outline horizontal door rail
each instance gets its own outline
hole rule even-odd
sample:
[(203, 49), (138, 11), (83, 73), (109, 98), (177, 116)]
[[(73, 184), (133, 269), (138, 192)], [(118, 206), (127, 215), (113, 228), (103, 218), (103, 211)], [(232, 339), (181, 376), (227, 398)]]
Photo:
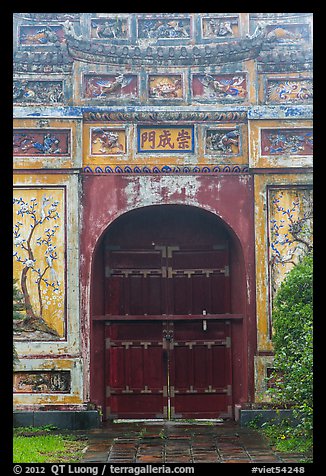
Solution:
[(153, 321), (163, 321), (172, 320), (170, 321), (181, 320), (187, 321), (194, 320), (230, 320), (243, 319), (243, 314), (224, 313), (226, 314), (210, 314), (202, 315), (204, 314), (178, 315), (163, 314), (157, 315), (112, 315), (108, 314), (102, 315), (96, 315), (92, 316), (92, 319), (98, 321), (136, 321), (140, 320)]

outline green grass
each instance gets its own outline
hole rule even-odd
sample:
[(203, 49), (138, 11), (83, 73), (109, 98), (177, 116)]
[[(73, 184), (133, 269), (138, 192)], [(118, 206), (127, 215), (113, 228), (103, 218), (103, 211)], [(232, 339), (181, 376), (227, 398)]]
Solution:
[(312, 452), (313, 444), (312, 437), (308, 437), (290, 426), (284, 425), (265, 425), (260, 429), (269, 440), (272, 445), (280, 452), (295, 453), (307, 453)]
[(71, 435), (67, 435), (53, 434), (52, 429), (42, 428), (20, 428), (14, 430), (13, 447), (13, 463), (59, 463), (64, 462), (69, 463), (80, 462), (83, 455), (82, 450), (86, 445), (85, 441), (78, 439)]
[(270, 445), (280, 452), (289, 453), (298, 453), (303, 455), (303, 462), (312, 462), (313, 440), (312, 436), (308, 436), (298, 427), (293, 427), (285, 420), (278, 424), (271, 424), (265, 423), (259, 428), (255, 422), (253, 422), (249, 425), (265, 435)]

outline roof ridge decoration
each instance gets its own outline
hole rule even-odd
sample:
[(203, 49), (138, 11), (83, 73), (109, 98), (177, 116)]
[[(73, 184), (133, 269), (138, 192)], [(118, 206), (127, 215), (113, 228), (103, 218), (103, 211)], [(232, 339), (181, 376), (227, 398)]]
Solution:
[(136, 45), (119, 45), (111, 43), (99, 44), (83, 38), (75, 33), (74, 24), (69, 20), (64, 21), (64, 28), (67, 51), (72, 58), (79, 61), (95, 64), (161, 65), (167, 66), (212, 65), (217, 65), (226, 63), (243, 61), (253, 59), (257, 57), (262, 49), (265, 42), (271, 42), (271, 38), (267, 38), (265, 28), (259, 24), (253, 34), (240, 38), (227, 40), (222, 43), (217, 41), (203, 44), (198, 44), (183, 46), (161, 46), (152, 45), (147, 47)]
[(126, 112), (120, 111), (85, 111), (83, 115), (85, 121), (88, 122), (107, 121), (122, 122), (133, 122), (164, 123), (168, 121), (203, 122), (209, 121), (234, 122), (242, 122), (247, 120), (247, 111), (205, 111), (154, 111), (150, 112), (146, 111), (141, 111), (137, 112), (133, 111)]

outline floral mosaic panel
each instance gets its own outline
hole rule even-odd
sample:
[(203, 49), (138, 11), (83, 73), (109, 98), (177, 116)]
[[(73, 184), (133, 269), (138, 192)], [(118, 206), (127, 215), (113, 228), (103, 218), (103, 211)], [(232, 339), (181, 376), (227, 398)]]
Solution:
[(276, 189), (270, 188), (268, 192), (269, 214), (269, 256), (271, 291), (271, 297), (274, 298), (276, 292), (285, 276), (312, 247), (313, 233), (313, 196), (311, 188), (290, 188)]
[(304, 155), (304, 156), (313, 154), (313, 133), (312, 129), (296, 129), (261, 129), (261, 151), (262, 155)]
[(138, 19), (138, 37), (141, 39), (149, 38), (154, 39), (163, 39), (167, 38), (174, 39), (181, 39), (190, 38), (191, 35), (190, 18), (182, 18), (169, 17), (171, 18), (147, 19)]
[(39, 155), (48, 156), (70, 156), (70, 130), (58, 129), (59, 130), (49, 129), (44, 129), (40, 130), (36, 129), (14, 129), (13, 134), (13, 152), (14, 156), (41, 156)]
[(14, 189), (13, 200), (13, 247), (14, 277), (22, 295), (24, 307), (19, 318), (14, 320), (15, 338), (26, 340), (50, 340), (63, 338), (65, 334), (65, 193), (64, 188), (18, 188)]
[(129, 26), (127, 18), (101, 18), (97, 19), (91, 19), (91, 38), (98, 39), (127, 39), (129, 36)]
[(125, 129), (99, 128), (92, 128), (90, 132), (91, 136), (91, 155), (96, 156), (118, 154), (125, 154), (127, 149), (126, 138), (126, 133)]
[(88, 99), (115, 98), (128, 98), (130, 99), (138, 97), (138, 80), (137, 75), (135, 75), (120, 73), (122, 74), (104, 75), (84, 75), (84, 97)]
[(312, 103), (313, 95), (313, 79), (297, 79), (289, 80), (271, 79), (267, 79), (266, 96), (266, 101), (271, 104), (294, 103), (301, 104)]
[(238, 129), (232, 128), (234, 129), (210, 129), (206, 130), (205, 139), (205, 152), (209, 154), (228, 155), (238, 155), (240, 152), (240, 133)]
[(149, 75), (148, 80), (148, 95), (150, 99), (175, 99), (173, 98), (179, 99), (183, 97), (182, 75)]
[(19, 32), (19, 44), (26, 46), (51, 46), (56, 45), (64, 41), (64, 31), (63, 26), (59, 25), (33, 25), (31, 26), (21, 26)]
[(217, 75), (205, 74), (194, 74), (192, 80), (192, 93), (194, 98), (203, 99), (215, 99), (233, 101), (243, 100), (248, 96), (246, 75), (243, 73), (237, 73), (235, 74), (221, 74)]
[(42, 371), (35, 371), (31, 372), (15, 372), (13, 378), (13, 393), (69, 393), (71, 386), (71, 377), (69, 371), (51, 371), (46, 372)]
[(64, 102), (63, 81), (48, 81), (44, 80), (40, 81), (30, 80), (13, 80), (13, 98), (14, 102), (25, 103), (49, 103), (54, 104)]
[(202, 18), (202, 34), (203, 38), (208, 38), (212, 39), (221, 38), (226, 38), (238, 36), (238, 17), (210, 17)]

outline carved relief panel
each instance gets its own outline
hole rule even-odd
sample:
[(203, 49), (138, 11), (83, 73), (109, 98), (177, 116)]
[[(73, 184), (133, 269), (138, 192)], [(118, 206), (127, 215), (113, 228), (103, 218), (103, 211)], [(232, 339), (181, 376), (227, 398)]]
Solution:
[(148, 99), (182, 99), (184, 94), (183, 80), (183, 76), (180, 74), (158, 75), (153, 75), (151, 73), (148, 77)]
[(179, 18), (175, 15), (167, 18), (166, 17), (158, 18), (138, 18), (137, 26), (139, 39), (187, 39), (191, 37), (191, 21), (189, 17), (188, 18), (184, 16)]
[(122, 18), (117, 16), (116, 18), (94, 18), (90, 20), (91, 31), (90, 35), (92, 39), (97, 39), (101, 40), (110, 39), (128, 39), (130, 35), (130, 31), (129, 22), (127, 18)]
[(14, 156), (57, 156), (70, 157), (70, 130), (58, 129), (57, 130), (51, 129), (14, 129), (13, 134), (13, 152)]
[(215, 101), (217, 100), (225, 102), (235, 102), (242, 101), (247, 98), (248, 94), (247, 77), (245, 73), (241, 72), (240, 73), (226, 74), (192, 74), (192, 95), (195, 100), (208, 100)]
[(25, 371), (21, 372), (15, 372), (13, 379), (13, 393), (70, 393), (71, 381), (70, 371), (36, 371), (28, 372)]
[(44, 25), (24, 25), (20, 26), (18, 35), (19, 39), (19, 44), (23, 46), (54, 46), (59, 44), (64, 41), (64, 29), (62, 25), (52, 25), (46, 24)]
[(260, 104), (277, 105), (287, 104), (300, 105), (308, 105), (313, 103), (313, 80), (311, 76), (306, 74), (304, 75), (296, 74), (291, 74), (262, 74), (258, 76), (258, 96)]
[(302, 79), (298, 78), (280, 79), (268, 78), (266, 82), (266, 103), (273, 104), (282, 104), (286, 103), (297, 104), (311, 104), (313, 97), (313, 83), (312, 79)]
[(13, 100), (15, 103), (34, 104), (56, 104), (64, 102), (64, 87), (63, 80), (45, 80), (23, 79), (14, 79), (13, 84)]
[(130, 99), (137, 98), (139, 94), (138, 91), (138, 77), (134, 74), (117, 73), (115, 74), (104, 74), (100, 75), (92, 74), (85, 74), (83, 77), (83, 97), (86, 99)]
[(282, 155), (300, 155), (304, 156), (313, 154), (313, 133), (312, 129), (299, 129), (295, 128), (291, 129), (261, 129), (261, 156)]
[(210, 128), (206, 129), (205, 138), (205, 154), (224, 156), (235, 156), (239, 155), (241, 150), (240, 141), (241, 140), (239, 128), (235, 127), (233, 128), (220, 128), (216, 129)]
[(202, 37), (206, 39), (231, 38), (239, 36), (238, 16), (237, 15), (233, 16), (219, 16), (201, 17), (201, 23)]
[(312, 167), (313, 163), (313, 129), (311, 120), (302, 120), (298, 119), (294, 120), (285, 119), (285, 120), (268, 119), (264, 120), (251, 121), (249, 139), (251, 152), (249, 156), (250, 167), (257, 168), (308, 167)]
[(266, 32), (267, 38), (271, 39), (279, 43), (285, 43), (292, 44), (300, 42), (306, 42), (310, 40), (310, 27), (308, 24), (282, 23), (275, 25), (266, 25)]
[(127, 138), (125, 129), (112, 128), (100, 127), (90, 128), (90, 156), (96, 156), (125, 154), (127, 150)]

